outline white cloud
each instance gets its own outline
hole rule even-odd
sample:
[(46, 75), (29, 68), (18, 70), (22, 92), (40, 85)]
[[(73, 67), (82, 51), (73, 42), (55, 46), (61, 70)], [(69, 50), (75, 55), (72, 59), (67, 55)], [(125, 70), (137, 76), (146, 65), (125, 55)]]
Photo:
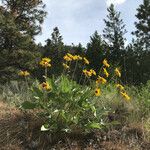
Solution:
[(126, 0), (106, 0), (106, 2), (107, 6), (108, 6), (113, 3), (115, 5), (119, 5), (123, 4)]
[(38, 41), (44, 43), (43, 41), (51, 37), (51, 33), (53, 32), (53, 28), (57, 26), (59, 28), (60, 32), (63, 37), (63, 42), (68, 44), (72, 43), (77, 44), (80, 42), (85, 45), (89, 41), (89, 37), (94, 33), (94, 31), (99, 29), (99, 26), (103, 26), (103, 20), (99, 18), (103, 18), (106, 14), (106, 8), (105, 1), (91, 0), (43, 0), (43, 1), (46, 5), (46, 10), (48, 14), (42, 26), (42, 36), (40, 36), (40, 35), (36, 37), (36, 41)]

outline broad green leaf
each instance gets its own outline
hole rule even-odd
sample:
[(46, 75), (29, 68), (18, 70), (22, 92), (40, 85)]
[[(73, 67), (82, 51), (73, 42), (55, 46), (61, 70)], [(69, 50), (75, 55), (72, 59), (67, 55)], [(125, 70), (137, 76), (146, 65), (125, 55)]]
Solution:
[(90, 123), (86, 126), (89, 128), (97, 129), (101, 129), (101, 127), (99, 123), (93, 122), (91, 123)]
[(46, 81), (48, 82), (52, 89), (52, 91), (56, 91), (57, 89), (57, 84), (56, 86), (54, 76), (52, 79), (49, 78), (48, 77)]
[(108, 127), (110, 125), (117, 125), (122, 124), (118, 121), (113, 121), (109, 123), (107, 123)]
[(36, 108), (36, 103), (28, 102), (30, 101), (26, 101), (21, 104), (21, 108), (26, 109), (32, 109)]
[(40, 100), (43, 96), (43, 92), (37, 87), (34, 87), (32, 88), (33, 94), (35, 97), (39, 97)]
[(61, 77), (60, 86), (60, 90), (64, 93), (66, 93), (71, 92), (72, 88), (72, 83), (67, 79), (68, 78), (63, 76)]

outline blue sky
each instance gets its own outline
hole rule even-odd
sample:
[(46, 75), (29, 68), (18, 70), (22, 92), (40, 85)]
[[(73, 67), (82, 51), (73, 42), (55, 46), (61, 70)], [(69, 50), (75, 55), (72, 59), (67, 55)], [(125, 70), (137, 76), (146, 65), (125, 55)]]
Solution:
[(131, 32), (135, 30), (134, 23), (136, 20), (135, 13), (136, 15), (136, 10), (143, 0), (43, 0), (43, 1), (46, 5), (46, 10), (48, 14), (42, 26), (42, 33), (36, 37), (36, 43), (40, 42), (44, 44), (46, 39), (51, 37), (51, 34), (53, 30), (53, 28), (57, 26), (59, 28), (60, 32), (63, 37), (63, 42), (66, 44), (72, 44), (70, 43), (78, 44), (79, 42), (86, 46), (90, 39), (90, 37), (94, 32), (96, 30), (101, 34), (104, 27), (104, 23), (103, 19), (106, 18), (107, 12), (107, 7), (111, 4), (109, 3), (114, 3), (117, 10), (121, 12), (121, 17), (126, 25), (126, 28), (128, 32), (125, 37), (127, 38), (127, 43), (131, 41), (132, 37)]

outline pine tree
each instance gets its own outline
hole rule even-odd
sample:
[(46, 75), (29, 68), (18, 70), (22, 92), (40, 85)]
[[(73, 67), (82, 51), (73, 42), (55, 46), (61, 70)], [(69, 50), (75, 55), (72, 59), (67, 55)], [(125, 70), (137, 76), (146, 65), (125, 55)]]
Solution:
[(150, 51), (150, 1), (148, 0), (143, 0), (143, 4), (141, 4), (137, 10), (137, 12), (136, 16), (138, 20), (138, 22), (135, 22), (135, 26), (137, 30), (134, 33), (133, 31), (133, 35), (137, 36), (136, 37), (137, 42), (136, 40), (136, 42), (139, 46), (140, 44), (142, 49), (140, 50), (145, 50)]
[(23, 0), (3, 0), (2, 2), (2, 6), (0, 6), (0, 78), (5, 79), (7, 79), (15, 77), (19, 69), (33, 69), (35, 65), (35, 59), (39, 54), (37, 51), (37, 47), (35, 43), (34, 42), (34, 36), (38, 34), (41, 30), (41, 26), (40, 26), (46, 14), (47, 13), (43, 10), (44, 6), (41, 0), (27, 0), (29, 1)]
[(64, 50), (66, 50), (70, 53), (74, 54), (75, 55), (79, 55), (83, 56), (85, 51), (85, 49), (80, 42), (78, 45), (76, 45), (72, 43), (72, 45), (66, 47), (65, 45), (66, 49)]
[(58, 50), (62, 50), (61, 49), (63, 45), (62, 39), (63, 41), (63, 39), (59, 31), (58, 27), (55, 27), (53, 30), (53, 32), (51, 36), (52, 36), (51, 41), (53, 46), (56, 47), (57, 47)]
[(86, 55), (90, 62), (90, 68), (92, 68), (96, 70), (97, 71), (99, 70), (100, 66), (100, 64), (104, 58), (106, 54), (104, 43), (101, 37), (96, 30), (93, 35), (90, 37), (90, 41), (87, 45), (87, 50)]
[(63, 51), (63, 45), (64, 47), (63, 39), (59, 31), (58, 27), (55, 27), (53, 30), (52, 35), (51, 33), (51, 38), (50, 38), (46, 40), (45, 51), (44, 55), (46, 56), (50, 56), (52, 57), (56, 55), (56, 57), (61, 56)]
[(143, 0), (143, 4), (139, 5), (139, 9), (138, 7), (136, 16), (138, 20), (139, 21), (135, 22), (136, 31), (132, 32), (133, 35), (135, 35), (135, 37), (133, 41), (133, 45), (134, 57), (134, 62), (136, 62), (135, 67), (134, 65), (135, 75), (136, 73), (135, 78), (136, 82), (141, 83), (146, 83), (147, 80), (149, 80), (150, 68), (149, 66), (150, 62), (150, 1), (148, 0)]
[(44, 11), (45, 5), (46, 4), (43, 4), (42, 0), (2, 0), (2, 5), (5, 9), (11, 16), (17, 29), (23, 33), (26, 34), (30, 35), (32, 37), (40, 33), (41, 31), (41, 23), (43, 23), (46, 12)]
[(46, 45), (44, 47), (44, 51), (45, 49), (43, 56), (46, 57), (50, 57), (52, 60), (53, 69), (51, 69), (51, 73), (56, 74), (60, 74), (62, 70), (62, 63), (59, 63), (63, 61), (62, 60), (64, 53), (64, 46), (63, 39), (59, 31), (58, 27), (55, 27), (53, 30), (52, 35), (51, 33), (51, 38), (46, 40)]
[(120, 19), (120, 15), (121, 13), (116, 11), (113, 4), (112, 3), (108, 9), (107, 7), (107, 10), (109, 14), (107, 16), (107, 21), (105, 18), (104, 21), (106, 26), (103, 31), (103, 35), (105, 39), (105, 41), (108, 45), (108, 46), (110, 53), (110, 57), (113, 62), (114, 62), (119, 59), (123, 56), (124, 47), (125, 43), (125, 39), (124, 36), (126, 32), (125, 27), (125, 26), (122, 19)]

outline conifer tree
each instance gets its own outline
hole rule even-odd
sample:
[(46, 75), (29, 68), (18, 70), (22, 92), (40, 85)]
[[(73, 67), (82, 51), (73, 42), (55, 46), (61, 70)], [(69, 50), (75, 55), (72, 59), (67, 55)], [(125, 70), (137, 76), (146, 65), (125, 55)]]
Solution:
[(107, 10), (109, 14), (107, 15), (107, 19), (104, 19), (105, 25), (105, 27), (103, 31), (103, 35), (106, 43), (108, 44), (108, 48), (110, 52), (110, 55), (111, 59), (113, 62), (119, 59), (123, 56), (125, 41), (125, 40), (124, 36), (126, 32), (125, 27), (125, 26), (122, 19), (120, 19), (120, 15), (121, 13), (116, 11), (113, 4), (112, 3), (108, 9), (107, 7)]
[(90, 41), (87, 45), (87, 50), (86, 55), (90, 62), (90, 67), (96, 70), (97, 71), (99, 70), (100, 66), (100, 64), (104, 58), (104, 57), (106, 53), (104, 43), (101, 37), (96, 30), (93, 35), (90, 37)]
[(135, 67), (134, 65), (135, 75), (136, 73), (135, 78), (136, 82), (141, 83), (146, 83), (150, 78), (149, 79), (150, 69), (149, 65), (150, 63), (150, 1), (148, 0), (143, 0), (143, 3), (138, 7), (136, 16), (138, 20), (139, 21), (135, 22), (136, 31), (132, 32), (133, 35), (135, 35), (135, 37), (133, 41), (133, 44), (134, 58), (136, 58), (132, 61), (136, 62)]
[(46, 56), (50, 56), (52, 57), (56, 55), (57, 58), (58, 56), (62, 55), (64, 43), (63, 44), (63, 39), (58, 28), (59, 27), (55, 27), (53, 30), (52, 35), (51, 33), (51, 38), (50, 38), (46, 40), (45, 51), (44, 55)]
[(7, 79), (15, 77), (16, 74), (19, 69), (33, 69), (35, 65), (35, 59), (39, 54), (37, 51), (37, 47), (34, 41), (34, 39), (35, 35), (39, 34), (41, 30), (41, 24), (46, 14), (44, 10), (44, 6), (45, 6), (41, 0), (2, 0), (2, 4), (0, 7), (0, 78), (3, 79)]
[(135, 34), (136, 38), (136, 43), (139, 45), (141, 45), (141, 50), (143, 50), (150, 51), (150, 1), (148, 0), (143, 0), (143, 4), (141, 4), (137, 10), (137, 12), (136, 16), (138, 20), (139, 21), (135, 22), (136, 31), (134, 32), (133, 33), (134, 36)]
[(64, 46), (63, 39), (58, 28), (59, 27), (55, 27), (53, 30), (52, 35), (51, 33), (51, 38), (47, 39), (46, 41), (46, 45), (44, 46), (44, 50), (45, 50), (43, 55), (45, 56), (43, 57), (50, 57), (52, 60), (53, 69), (51, 69), (51, 72), (55, 74), (60, 74), (62, 70), (62, 63), (59, 63), (63, 61), (62, 60), (64, 53)]

